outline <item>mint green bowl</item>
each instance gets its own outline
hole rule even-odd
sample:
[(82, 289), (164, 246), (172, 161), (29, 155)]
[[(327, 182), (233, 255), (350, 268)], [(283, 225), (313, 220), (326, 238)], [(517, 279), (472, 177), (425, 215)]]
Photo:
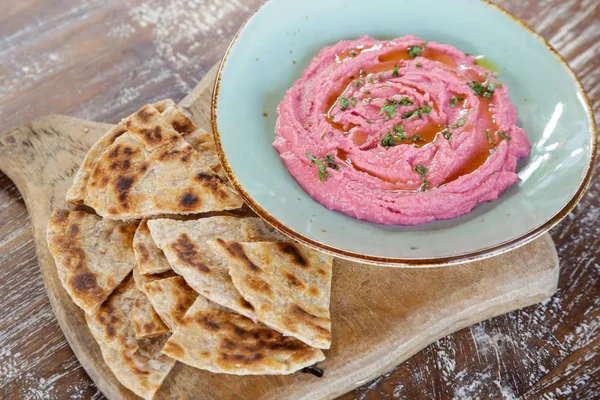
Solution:
[[(559, 55), (538, 35), (517, 19), (498, 7), (481, 0), (458, 0), (442, 2), (435, 0), (302, 0), (270, 0), (251, 16), (233, 40), (220, 67), (212, 104), (212, 123), (220, 158), (231, 182), (255, 212), (282, 232), (301, 242), (339, 257), (388, 266), (427, 266), (455, 264), (489, 257), (511, 250), (536, 238), (554, 226), (570, 212), (582, 196), (590, 180), (596, 153), (597, 133), (589, 101), (579, 81)], [(518, 164), (520, 182), (507, 190), (498, 200), (480, 205), (467, 215), (451, 220), (434, 222), (414, 227), (385, 226), (357, 220), (325, 208), (308, 196), (287, 171), (277, 152), (272, 146), (277, 107), (285, 93), (320, 49), (343, 39), (352, 39), (365, 35), (380, 39), (391, 39), (411, 33), (426, 40), (450, 44), (468, 53), (483, 55), (499, 67), (499, 80), (508, 87), (511, 100), (518, 109), (519, 121), (532, 143), (531, 155)]]

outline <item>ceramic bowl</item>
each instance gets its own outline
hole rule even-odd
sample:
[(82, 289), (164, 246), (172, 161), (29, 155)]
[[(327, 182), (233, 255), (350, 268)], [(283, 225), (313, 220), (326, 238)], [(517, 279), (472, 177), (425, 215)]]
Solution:
[[(597, 133), (589, 101), (579, 81), (561, 57), (537, 34), (516, 18), (493, 4), (480, 0), (460, 0), (441, 2), (437, 0), (302, 0), (269, 0), (250, 17), (233, 40), (220, 66), (212, 103), (212, 124), (220, 157), (230, 181), (256, 213), (282, 232), (303, 243), (340, 257), (389, 266), (427, 266), (455, 264), (497, 255), (529, 242), (550, 229), (569, 213), (582, 196), (590, 180), (596, 152)], [(427, 40), (450, 44), (468, 53), (484, 56), (498, 67), (500, 81), (508, 87), (511, 100), (518, 110), (519, 125), (524, 128), (532, 144), (531, 155), (518, 164), (519, 183), (509, 188), (498, 200), (477, 206), (471, 213), (452, 220), (440, 221), (412, 227), (379, 225), (358, 220), (327, 209), (308, 196), (287, 171), (277, 152), (272, 146), (277, 107), (285, 93), (320, 49), (343, 39), (354, 39), (364, 34), (379, 39), (391, 39), (411, 33)]]

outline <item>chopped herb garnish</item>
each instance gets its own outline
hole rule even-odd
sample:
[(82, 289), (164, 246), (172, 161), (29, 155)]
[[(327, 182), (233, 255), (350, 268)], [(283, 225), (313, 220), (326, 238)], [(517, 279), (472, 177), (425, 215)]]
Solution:
[(384, 72), (382, 72), (378, 74), (377, 77), (378, 80), (381, 80), (382, 76), (383, 76)]
[(384, 116), (384, 120), (389, 120), (389, 119), (394, 117), (396, 113), (396, 108), (398, 107), (398, 103), (397, 102), (393, 100), (391, 101), (388, 99), (380, 110), (379, 114), (387, 114)]
[(422, 46), (412, 46), (408, 48), (408, 54), (413, 58), (414, 58), (421, 55), (421, 54), (425, 49), (425, 48), (428, 43), (429, 42), (425, 41)]
[(321, 139), (324, 139), (326, 135), (327, 132), (324, 132), (321, 137)]
[(394, 125), (394, 130), (400, 138), (400, 135), (402, 136), (401, 138), (404, 138), (403, 131), (403, 125), (399, 124), (398, 125)]
[(511, 136), (510, 136), (504, 132), (498, 131), (497, 130), (496, 135), (503, 139), (507, 140), (511, 140)]
[(420, 109), (418, 108), (412, 111), (406, 112), (406, 113), (402, 115), (402, 119), (408, 119), (416, 115), (419, 115), (420, 117)]
[(451, 128), (455, 129), (463, 126), (467, 123), (468, 119), (468, 116), (475, 110), (470, 110), (464, 117), (464, 118), (459, 119), (454, 125), (450, 126)]
[(427, 181), (426, 176), (428, 169), (422, 165), (421, 164), (414, 166), (414, 171), (418, 173), (421, 177), (422, 181), (422, 184), (420, 188), (421, 191), (425, 191), (429, 184)]
[(455, 96), (452, 96), (451, 99), (450, 104), (450, 108), (454, 108), (458, 102), (466, 100), (464, 98)]
[(388, 130), (386, 134), (383, 138), (381, 142), (382, 147), (392, 147), (396, 145), (394, 136), (392, 135), (391, 130)]
[(424, 106), (416, 109), (412, 111), (406, 112), (406, 113), (402, 115), (402, 119), (408, 119), (417, 116), (421, 119), (422, 119), (422, 114), (429, 115), (432, 110), (432, 107), (426, 105)]
[(374, 81), (372, 76), (370, 77), (369, 78), (369, 82), (370, 84), (374, 84)]
[(403, 97), (399, 100), (398, 104), (402, 106), (405, 106), (414, 104), (414, 102), (408, 97)]
[(349, 54), (354, 57), (355, 56), (357, 55), (357, 52), (353, 49), (349, 51)]
[(472, 82), (466, 84), (479, 96), (481, 96), (484, 90), (484, 88), (482, 84), (480, 82), (476, 81), (472, 81)]
[(394, 64), (394, 68), (392, 74), (393, 77), (397, 77), (399, 76), (399, 72), (397, 64)]
[(415, 142), (423, 139), (419, 133), (415, 133), (412, 137), (407, 137), (404, 133), (403, 129), (403, 125), (400, 124), (392, 126), (395, 134), (393, 134), (391, 129), (388, 130), (386, 134), (383, 138), (381, 143), (383, 147), (392, 147), (396, 145), (396, 140), (407, 140)]
[(343, 111), (347, 109), (349, 103), (349, 99), (346, 97), (342, 96), (341, 95), (339, 99), (340, 101), (340, 109)]
[(356, 104), (357, 102), (355, 97), (352, 97), (351, 100), (351, 104), (352, 106), (356, 106)]
[(352, 85), (353, 88), (356, 88), (365, 82), (364, 81), (363, 79), (359, 79), (359, 80), (354, 81)]
[(417, 68), (421, 68), (422, 67), (422, 63), (421, 62), (417, 62), (416, 65)]
[(491, 133), (489, 129), (487, 131), (486, 129), (486, 134), (487, 140), (489, 144), (494, 145), (495, 143), (491, 137)]
[(311, 161), (310, 166), (317, 165), (319, 173), (319, 181), (322, 182), (328, 177), (328, 173), (326, 171), (327, 168), (331, 168), (336, 170), (340, 170), (340, 166), (335, 163), (335, 159), (332, 154), (328, 154), (321, 159), (318, 159), (307, 151), (305, 154), (307, 158)]
[(419, 248), (415, 246), (410, 246), (410, 250), (415, 250)]
[(469, 53), (465, 53), (465, 56), (470, 56), (473, 54)]
[(367, 90), (365, 91), (364, 92), (365, 95), (369, 95), (372, 93), (368, 90)]
[(412, 105), (414, 103), (409, 97), (404, 97), (399, 100), (393, 100), (387, 99), (384, 105), (380, 110), (379, 114), (386, 114), (384, 118), (386, 121), (395, 116), (397, 107), (400, 106)]
[(446, 139), (449, 140), (450, 140), (453, 134), (448, 128), (444, 128), (441, 132)]
[(371, 102), (371, 98), (367, 97), (368, 98), (364, 98), (363, 101), (364, 103), (369, 104)]
[(493, 96), (495, 89), (504, 86), (501, 84), (496, 84), (492, 83), (488, 74), (486, 74), (486, 78), (483, 83), (475, 80), (466, 84), (478, 95), (489, 99)]

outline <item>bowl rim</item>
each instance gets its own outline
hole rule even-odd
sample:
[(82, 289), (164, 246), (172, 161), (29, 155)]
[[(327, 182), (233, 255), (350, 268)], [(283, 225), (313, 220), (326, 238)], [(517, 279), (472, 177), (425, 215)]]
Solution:
[(589, 161), (582, 179), (579, 183), (577, 190), (568, 202), (549, 219), (538, 227), (526, 232), (511, 240), (486, 248), (453, 256), (412, 259), (374, 256), (341, 249), (334, 247), (310, 238), (290, 228), (271, 215), (268, 211), (258, 204), (239, 182), (229, 164), (223, 148), (217, 122), (217, 108), (220, 85), (223, 70), (230, 52), (237, 39), (248, 23), (264, 6), (274, 0), (266, 0), (263, 4), (256, 8), (242, 24), (229, 44), (221, 61), (217, 73), (211, 103), (211, 125), (217, 152), (224, 170), (229, 180), (248, 206), (260, 217), (278, 230), (291, 238), (322, 252), (341, 258), (362, 263), (391, 267), (415, 268), (448, 266), (483, 260), (509, 252), (531, 242), (550, 230), (565, 218), (581, 200), (591, 182), (597, 156), (598, 134), (594, 113), (588, 94), (575, 73), (566, 61), (548, 41), (522, 20), (502, 7), (488, 0), (478, 0), (504, 14), (519, 24), (542, 43), (557, 59), (567, 70), (583, 95), (584, 103), (590, 123), (589, 133), (591, 144)]

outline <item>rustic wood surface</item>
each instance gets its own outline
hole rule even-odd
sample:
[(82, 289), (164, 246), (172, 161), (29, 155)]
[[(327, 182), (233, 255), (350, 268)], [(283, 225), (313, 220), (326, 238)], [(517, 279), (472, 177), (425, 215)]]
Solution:
[[(0, 19), (0, 131), (48, 113), (61, 113), (99, 121), (115, 122), (141, 105), (167, 96), (179, 100), (195, 85), (219, 57), (240, 23), (260, 1), (171, 0), (131, 1), (31, 1), (5, 2)], [(596, 177), (581, 204), (552, 233), (562, 263), (558, 293), (545, 303), (470, 327), (435, 343), (392, 371), (349, 394), (343, 398), (517, 398), (600, 398), (600, 178)], [(0, 311), (0, 398), (46, 399), (63, 398), (102, 398), (75, 358), (56, 323), (41, 280), (25, 205), (12, 182), (0, 173)], [(600, 110), (600, 3), (596, 0), (557, 0), (535, 1), (509, 0), (497, 2), (536, 28), (563, 55), (579, 75), (597, 114)]]

